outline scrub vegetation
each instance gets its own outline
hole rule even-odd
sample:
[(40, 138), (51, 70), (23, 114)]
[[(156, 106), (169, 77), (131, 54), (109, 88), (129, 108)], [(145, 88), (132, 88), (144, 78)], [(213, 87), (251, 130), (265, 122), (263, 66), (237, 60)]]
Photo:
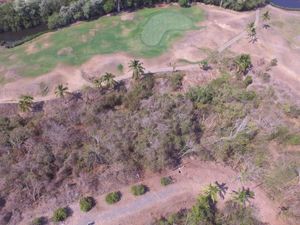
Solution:
[[(295, 179), (298, 162), (297, 157), (286, 155), (284, 160), (289, 163), (289, 167), (280, 167), (268, 160), (272, 157), (266, 147), (271, 142), (286, 146), (299, 146), (297, 129), (290, 124), (289, 129), (277, 128), (271, 129), (259, 120), (256, 113), (268, 105), (268, 114), (283, 109), (273, 104), (268, 91), (258, 92), (252, 89), (247, 77), (251, 63), (251, 57), (244, 54), (237, 57), (215, 59), (218, 62), (210, 62), (210, 67), (220, 67), (222, 72), (219, 77), (204, 85), (191, 87), (186, 93), (174, 90), (173, 78), (179, 74), (171, 72), (162, 76), (144, 74), (142, 64), (137, 60), (132, 60), (133, 80), (124, 82), (105, 81), (114, 85), (101, 85), (86, 89), (80, 93), (69, 93), (62, 98), (47, 102), (42, 106), (47, 111), (41, 111), (37, 103), (30, 102), (30, 106), (26, 112), (16, 112), (0, 118), (1, 145), (0, 174), (3, 179), (3, 187), (0, 194), (11, 201), (20, 203), (16, 207), (24, 208), (40, 200), (49, 198), (55, 194), (63, 197), (63, 187), (69, 179), (84, 179), (85, 190), (98, 189), (97, 181), (101, 175), (93, 172), (105, 168), (112, 168), (116, 165), (121, 165), (124, 176), (147, 170), (157, 172), (167, 168), (174, 168), (180, 164), (183, 156), (194, 155), (204, 160), (211, 160), (224, 163), (242, 171), (241, 179), (254, 178), (260, 180), (270, 195), (281, 196), (284, 203), (285, 185)], [(145, 185), (137, 185), (131, 190), (134, 195), (140, 195), (148, 191)], [(241, 213), (250, 213), (249, 210), (237, 208), (228, 220)], [(283, 175), (286, 168), (292, 176), (284, 176), (284, 183), (277, 183), (278, 177)], [(108, 198), (111, 203), (117, 201), (116, 194), (111, 194)], [(160, 93), (157, 85), (163, 81), (165, 89)], [(56, 217), (60, 219), (66, 218), (61, 209)], [(284, 114), (281, 122), (288, 124), (289, 118)], [(180, 90), (181, 82), (176, 82), (176, 90)], [(162, 185), (170, 183), (163, 178)], [(208, 199), (202, 198), (201, 204)], [(243, 64), (245, 57), (247, 66)], [(113, 76), (109, 76), (109, 80), (113, 80)]]

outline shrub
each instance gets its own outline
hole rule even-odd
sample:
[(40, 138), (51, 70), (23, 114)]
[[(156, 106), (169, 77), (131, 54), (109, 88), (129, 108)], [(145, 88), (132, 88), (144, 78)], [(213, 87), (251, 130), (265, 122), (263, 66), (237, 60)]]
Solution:
[(188, 7), (188, 0), (179, 0), (178, 2), (181, 7)]
[(290, 117), (294, 118), (298, 118), (300, 115), (300, 108), (295, 105), (293, 105), (285, 104), (284, 106), (283, 104), (283, 109), (285, 113), (286, 114)]
[(253, 208), (249, 207), (250, 206), (244, 207), (238, 204), (233, 201), (227, 201), (226, 203), (225, 201), (225, 206), (224, 210), (226, 213), (222, 218), (222, 223), (224, 220), (224, 224), (243, 224), (248, 225), (253, 224), (251, 225), (257, 224), (255, 225), (262, 224), (262, 223), (255, 218), (255, 216)]
[(253, 91), (243, 91), (239, 93), (238, 93), (236, 97), (238, 99), (236, 100), (243, 101), (251, 101), (253, 100), (257, 97), (255, 92)]
[(127, 93), (124, 99), (124, 106), (132, 111), (139, 109), (140, 103), (141, 100), (149, 97), (153, 94), (152, 90), (154, 86), (154, 80), (153, 76), (149, 75), (146, 76), (146, 77), (134, 84), (134, 85), (131, 90)]
[(59, 208), (55, 210), (53, 214), (53, 221), (56, 222), (60, 222), (66, 220), (67, 216), (68, 218), (68, 213), (66, 208)]
[(286, 143), (292, 145), (300, 145), (300, 135), (294, 134), (290, 134), (287, 138)]
[(125, 67), (121, 64), (118, 64), (117, 68), (119, 72), (123, 72), (124, 68)]
[(273, 66), (277, 66), (278, 62), (279, 61), (275, 58), (273, 58), (270, 63), (270, 66), (275, 67)]
[(31, 225), (42, 225), (43, 224), (43, 220), (42, 217), (37, 217), (39, 218), (35, 218), (31, 223)]
[(247, 87), (254, 82), (253, 81), (253, 80), (251, 76), (246, 76), (246, 77), (243, 82), (245, 86), (246, 87)]
[(103, 6), (103, 11), (104, 9), (105, 13), (109, 13), (113, 11), (115, 8), (115, 2), (112, 0), (106, 0)]
[(263, 82), (267, 83), (270, 82), (271, 76), (269, 73), (263, 73), (261, 79), (262, 77)]
[(53, 13), (48, 19), (47, 25), (48, 23), (48, 27), (51, 31), (51, 29), (56, 29), (62, 26), (61, 24), (62, 22), (61, 23), (61, 18), (59, 14), (57, 13)]
[(282, 126), (278, 127), (277, 128), (270, 136), (270, 140), (278, 139), (281, 142), (283, 142), (284, 139), (286, 139), (287, 134), (288, 136), (289, 130), (287, 127), (280, 127)]
[(235, 58), (235, 64), (237, 68), (237, 72), (240, 74), (246, 74), (251, 67), (252, 63), (251, 62), (251, 58), (249, 54), (243, 54), (239, 55), (239, 56)]
[(119, 201), (120, 201), (121, 197), (121, 193), (119, 191), (117, 192), (112, 192), (108, 194), (107, 194), (105, 199), (108, 204), (113, 204)]
[(210, 68), (207, 60), (202, 60), (200, 63), (202, 69), (204, 70), (208, 70)]
[(191, 101), (199, 103), (206, 104), (210, 103), (213, 99), (214, 95), (214, 93), (213, 89), (208, 86), (206, 87), (200, 87), (192, 88), (188, 93), (188, 97), (189, 97)]
[(172, 183), (173, 181), (171, 177), (170, 176), (168, 177), (162, 177), (160, 181), (162, 186), (166, 186)]
[(83, 197), (82, 200), (81, 198), (79, 203), (81, 211), (86, 212), (90, 211), (93, 208), (94, 204), (94, 199), (91, 197)]
[(95, 105), (95, 112), (98, 113), (102, 112), (104, 110), (111, 110), (115, 108), (117, 106), (122, 104), (122, 96), (114, 93), (110, 93), (105, 95), (104, 95), (101, 101), (97, 102)]
[(142, 184), (138, 185), (135, 185), (131, 187), (131, 191), (133, 195), (138, 196), (145, 194), (147, 190), (146, 186)]
[(172, 90), (176, 91), (177, 90), (182, 86), (182, 81), (184, 76), (180, 73), (176, 72), (178, 73), (176, 73), (170, 77), (170, 79)]

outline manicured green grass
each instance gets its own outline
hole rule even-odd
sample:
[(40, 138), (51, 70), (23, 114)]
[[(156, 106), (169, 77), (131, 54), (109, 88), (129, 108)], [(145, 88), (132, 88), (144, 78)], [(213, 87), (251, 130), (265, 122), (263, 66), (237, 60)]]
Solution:
[(158, 13), (158, 14), (151, 17), (146, 24), (143, 29), (141, 34), (141, 38), (143, 42), (147, 45), (151, 46), (155, 46), (159, 44), (161, 40), (167, 32), (177, 30), (187, 30), (193, 28), (193, 23), (191, 19), (186, 16), (185, 15), (174, 12), (165, 12), (163, 13)]
[[(121, 16), (107, 16), (91, 22), (84, 22), (49, 34), (49, 38), (40, 37), (33, 40), (26, 44), (10, 49), (1, 50), (0, 59), (0, 66), (14, 69), (23, 76), (37, 76), (49, 72), (59, 63), (63, 63), (71, 65), (80, 65), (95, 55), (100, 54), (107, 54), (119, 52), (126, 52), (130, 54), (134, 57), (154, 57), (159, 55), (166, 51), (176, 38), (182, 36), (185, 30), (201, 29), (195, 25), (204, 18), (203, 13), (198, 7), (185, 8), (171, 7), (169, 8), (150, 8), (137, 11), (133, 20), (121, 20)], [(26, 50), (29, 44), (35, 46), (35, 51), (30, 53)], [(58, 54), (64, 47), (73, 50), (63, 54)], [(43, 47), (47, 43), (47, 47)]]

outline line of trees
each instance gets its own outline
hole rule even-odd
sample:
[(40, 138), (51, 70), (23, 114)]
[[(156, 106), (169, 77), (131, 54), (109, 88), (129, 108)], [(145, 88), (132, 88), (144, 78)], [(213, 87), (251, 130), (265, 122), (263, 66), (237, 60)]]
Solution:
[[(28, 1), (24, 0), (15, 0), (12, 2), (8, 2), (0, 5), (0, 32), (13, 31), (18, 31), (37, 26), (41, 24), (47, 24), (50, 30), (65, 26), (80, 20), (90, 20), (112, 12), (119, 12), (122, 10), (132, 10), (144, 7), (150, 7), (160, 3), (170, 3), (170, 0), (32, 0)], [(249, 10), (261, 5), (268, 3), (268, 0), (249, 0), (245, 1), (233, 0), (197, 0), (194, 2), (202, 2), (208, 4), (218, 5), (222, 7), (240, 11)], [(185, 2), (179, 1), (180, 5), (187, 6), (191, 4), (194, 0), (185, 0)]]

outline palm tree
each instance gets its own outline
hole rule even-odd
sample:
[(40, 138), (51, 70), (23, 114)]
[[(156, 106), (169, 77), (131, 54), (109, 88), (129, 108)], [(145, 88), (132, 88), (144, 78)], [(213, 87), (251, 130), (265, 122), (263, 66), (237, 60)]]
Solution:
[(68, 87), (64, 86), (63, 84), (59, 84), (56, 88), (55, 91), (55, 95), (58, 97), (63, 98), (67, 92), (68, 91)]
[(217, 201), (218, 196), (221, 192), (222, 191), (218, 185), (214, 185), (210, 184), (205, 188), (204, 193), (204, 194), (210, 198), (213, 203), (216, 203)]
[(145, 68), (142, 65), (144, 64), (138, 60), (135, 59), (130, 62), (129, 67), (133, 72), (132, 77), (135, 80), (139, 80), (142, 74), (143, 76), (144, 72)]
[(102, 78), (98, 78), (93, 81), (95, 87), (98, 88), (102, 88)]
[(201, 68), (202, 69), (206, 71), (210, 69), (210, 67), (207, 60), (203, 60), (200, 62)]
[(111, 73), (106, 73), (105, 75), (101, 77), (102, 83), (104, 83), (106, 87), (111, 88), (109, 87), (113, 87), (113, 88), (119, 83), (114, 79), (115, 77), (116, 76)]
[(240, 74), (245, 74), (247, 71), (251, 66), (251, 59), (250, 55), (246, 54), (242, 54), (236, 58), (235, 61), (235, 65), (237, 69), (237, 73)]
[(20, 108), (22, 112), (26, 112), (29, 111), (33, 104), (33, 102), (34, 98), (32, 96), (26, 95), (22, 95), (19, 100), (19, 104), (18, 102), (19, 108)]
[(248, 24), (247, 27), (248, 37), (249, 37), (251, 42), (253, 43), (257, 40), (255, 22), (252, 22)]
[(254, 29), (255, 31), (255, 22), (249, 22), (251, 23), (247, 24), (247, 29), (249, 32), (253, 32)]
[(253, 199), (255, 194), (253, 194), (255, 193), (248, 188), (247, 189), (243, 187), (242, 188), (242, 189), (237, 190), (239, 191), (233, 191), (233, 201), (234, 201), (243, 206), (245, 206), (248, 201), (249, 203), (250, 199)]
[(264, 28), (266, 28), (270, 27), (269, 24), (266, 23), (271, 19), (269, 11), (265, 11), (267, 12), (263, 13), (263, 20), (265, 23), (263, 25)]

